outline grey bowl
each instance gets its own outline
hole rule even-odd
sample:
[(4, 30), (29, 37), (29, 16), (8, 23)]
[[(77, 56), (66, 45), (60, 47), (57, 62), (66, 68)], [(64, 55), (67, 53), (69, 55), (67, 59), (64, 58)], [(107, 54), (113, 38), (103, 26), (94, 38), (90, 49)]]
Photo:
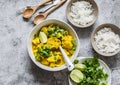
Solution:
[(113, 56), (120, 52), (120, 48), (118, 49), (116, 49), (118, 50), (112, 53), (104, 53), (100, 51), (99, 50), (96, 45), (95, 42), (94, 37), (97, 32), (105, 27), (110, 28), (111, 28), (113, 32), (114, 32), (120, 36), (120, 28), (115, 25), (107, 23), (105, 24), (103, 24), (99, 26), (95, 29), (93, 31), (91, 37), (91, 42), (92, 46), (97, 53), (101, 55), (109, 57), (109, 56)]
[(69, 22), (73, 25), (79, 28), (85, 28), (89, 27), (95, 23), (98, 17), (98, 11), (99, 13), (98, 7), (95, 1), (93, 0), (84, 0), (91, 3), (89, 4), (93, 5), (92, 6), (94, 10), (93, 14), (94, 14), (95, 17), (94, 17), (93, 21), (84, 26), (83, 25), (79, 25), (75, 23), (72, 19), (72, 18), (69, 13), (70, 13), (70, 8), (72, 4), (73, 3), (77, 1), (84, 1), (82, 0), (70, 0), (70, 1), (67, 6), (66, 11), (66, 15)]

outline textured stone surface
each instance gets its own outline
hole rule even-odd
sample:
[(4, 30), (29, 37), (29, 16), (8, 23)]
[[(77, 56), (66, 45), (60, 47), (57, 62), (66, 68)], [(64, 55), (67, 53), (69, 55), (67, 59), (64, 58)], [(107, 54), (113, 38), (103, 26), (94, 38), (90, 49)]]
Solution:
[[(59, 71), (61, 72), (49, 72), (41, 69), (36, 66), (30, 59), (28, 54), (26, 45), (29, 32), (32, 30), (34, 25), (32, 23), (33, 18), (27, 21), (23, 20), (23, 19), (20, 13), (20, 10), (25, 7), (29, 5), (37, 4), (38, 3), (43, 0), (0, 0), (0, 85), (68, 85), (67, 78), (67, 70)], [(79, 36), (81, 45), (80, 48), (79, 56), (91, 56), (95, 53), (92, 48), (90, 42), (90, 37), (92, 30), (102, 23), (112, 23), (118, 25), (116, 26), (120, 26), (120, 0), (95, 0), (97, 3), (99, 7), (99, 16), (97, 22), (91, 27), (87, 29), (80, 29), (73, 27), (76, 31)], [(105, 58), (101, 56), (99, 57), (102, 59), (107, 63), (110, 68), (112, 72), (112, 85), (120, 85), (120, 54), (119, 54), (114, 57), (110, 58)], [(66, 4), (67, 6), (69, 0), (64, 4), (64, 5), (54, 12), (47, 17), (50, 18), (55, 18), (67, 22), (66, 16), (65, 14)], [(39, 11), (44, 9), (45, 8), (41, 8)]]

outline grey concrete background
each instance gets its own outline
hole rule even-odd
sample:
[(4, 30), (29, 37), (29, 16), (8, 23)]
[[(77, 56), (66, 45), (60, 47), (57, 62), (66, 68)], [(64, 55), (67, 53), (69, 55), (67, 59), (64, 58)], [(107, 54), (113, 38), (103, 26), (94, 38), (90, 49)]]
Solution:
[[(69, 85), (67, 79), (68, 70), (64, 70), (59, 72), (49, 72), (41, 69), (36, 66), (30, 59), (28, 54), (26, 44), (27, 46), (27, 40), (29, 32), (33, 29), (34, 25), (32, 23), (33, 18), (32, 18), (28, 21), (23, 20), (22, 15), (21, 17), (20, 11), (21, 9), (27, 7), (25, 6), (33, 5), (38, 3), (43, 0), (0, 0), (0, 85)], [(75, 27), (73, 27), (77, 33), (80, 39), (81, 46), (80, 47), (80, 51), (78, 55), (79, 56), (86, 56), (90, 57), (95, 53), (92, 48), (91, 45), (90, 41), (90, 37), (92, 30), (96, 28), (98, 26), (103, 23), (112, 23), (120, 27), (120, 0), (95, 0), (97, 3), (99, 7), (99, 17), (96, 23), (91, 27), (87, 29), (79, 29)], [(112, 85), (120, 85), (120, 54), (119, 54), (114, 57), (110, 58), (105, 58), (101, 56), (98, 58), (100, 58), (106, 62), (110, 68), (112, 72)], [(63, 5), (63, 6), (49, 15), (48, 18), (54, 18), (68, 22), (66, 18), (65, 12), (66, 6), (67, 5), (69, 0)], [(39, 11), (44, 9), (45, 8), (41, 8)]]

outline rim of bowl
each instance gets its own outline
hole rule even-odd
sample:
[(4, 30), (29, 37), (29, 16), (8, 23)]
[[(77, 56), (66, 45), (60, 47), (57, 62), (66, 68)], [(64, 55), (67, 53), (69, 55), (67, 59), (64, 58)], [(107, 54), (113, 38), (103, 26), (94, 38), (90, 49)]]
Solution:
[[(70, 25), (63, 21), (55, 19), (48, 19), (46, 20), (45, 20), (38, 24), (34, 27), (33, 28), (29, 34), (27, 41), (27, 47), (29, 55), (29, 56), (34, 63), (35, 64), (40, 68), (48, 71), (59, 71), (67, 68), (66, 64), (63, 65), (59, 67), (55, 67), (53, 68), (46, 66), (35, 60), (35, 57), (32, 50), (32, 45), (30, 37), (31, 37), (33, 31), (35, 31), (37, 29), (38, 30), (42, 29), (39, 27), (42, 23), (46, 22), (55, 21), (57, 21), (66, 25), (67, 26), (71, 29), (75, 36), (77, 41), (77, 45), (76, 50), (72, 56), (70, 60), (71, 60), (72, 63), (76, 58), (78, 54), (79, 50), (80, 43), (79, 40), (77, 33), (75, 31)], [(43, 26), (45, 26), (44, 24)], [(50, 24), (50, 23), (49, 22), (49, 24)], [(41, 27), (42, 27), (42, 26), (41, 25)], [(36, 31), (36, 32), (37, 32), (38, 31)]]
[(120, 48), (118, 49), (116, 49), (118, 50), (112, 53), (104, 53), (100, 51), (99, 50), (95, 44), (94, 41), (94, 37), (95, 33), (99, 31), (99, 30), (105, 28), (103, 27), (108, 27), (112, 29), (112, 31), (119, 35), (120, 37), (120, 28), (113, 24), (109, 23), (104, 23), (106, 24), (103, 24), (99, 26), (95, 29), (93, 31), (91, 35), (91, 42), (92, 46), (97, 53), (103, 56), (104, 56), (108, 57), (113, 56), (119, 53), (120, 52)]
[[(70, 8), (73, 2), (74, 2), (78, 1), (78, 0), (72, 0), (70, 1), (69, 2), (66, 9), (66, 16), (68, 21), (73, 25), (79, 28), (87, 28), (91, 26), (95, 23), (98, 18), (99, 13), (99, 9), (97, 3), (93, 0), (85, 0), (86, 1), (90, 3), (90, 5), (91, 3), (95, 11), (94, 12), (94, 16), (95, 14), (94, 20), (90, 23), (84, 26), (82, 25), (77, 24), (74, 22), (73, 21), (69, 14), (70, 12)], [(80, 1), (84, 1), (83, 0), (79, 0)]]

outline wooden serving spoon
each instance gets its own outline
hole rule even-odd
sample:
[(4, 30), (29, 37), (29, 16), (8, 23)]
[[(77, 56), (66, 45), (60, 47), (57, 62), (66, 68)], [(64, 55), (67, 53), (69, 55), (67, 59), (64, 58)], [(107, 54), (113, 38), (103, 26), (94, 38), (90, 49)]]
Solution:
[(35, 23), (33, 24), (37, 24), (41, 21), (45, 19), (46, 19), (47, 16), (52, 12), (59, 7), (68, 0), (61, 0), (58, 4), (43, 12), (41, 12), (35, 17), (33, 22)]
[(43, 0), (41, 3), (35, 6), (29, 6), (23, 11), (22, 16), (27, 19), (31, 17), (36, 11), (38, 9), (40, 9), (38, 8), (49, 2), (53, 0)]

